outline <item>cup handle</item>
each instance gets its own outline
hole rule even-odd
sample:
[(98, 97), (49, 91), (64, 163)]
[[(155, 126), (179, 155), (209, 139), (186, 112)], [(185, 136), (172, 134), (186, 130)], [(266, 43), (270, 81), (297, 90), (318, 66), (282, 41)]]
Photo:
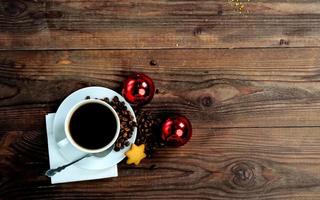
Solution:
[(80, 151), (79, 151), (71, 144), (67, 138), (65, 138), (58, 142), (57, 141), (57, 146), (58, 146), (60, 151), (68, 160), (70, 162), (84, 155), (84, 153)]

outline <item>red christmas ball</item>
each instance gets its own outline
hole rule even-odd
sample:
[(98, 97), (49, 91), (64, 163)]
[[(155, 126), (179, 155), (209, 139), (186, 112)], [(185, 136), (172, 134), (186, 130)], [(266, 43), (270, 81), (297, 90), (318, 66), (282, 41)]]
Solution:
[(135, 73), (135, 74), (127, 78), (123, 83), (122, 95), (124, 96), (124, 97), (130, 104), (138, 106), (144, 105), (151, 101), (154, 95), (155, 91), (155, 86), (151, 78), (146, 75), (142, 73)]
[(161, 129), (161, 137), (164, 142), (168, 145), (170, 146), (177, 147), (181, 146), (187, 143), (190, 139), (192, 135), (192, 127), (190, 122), (186, 117), (179, 115), (180, 116), (175, 116), (167, 118), (162, 124)]

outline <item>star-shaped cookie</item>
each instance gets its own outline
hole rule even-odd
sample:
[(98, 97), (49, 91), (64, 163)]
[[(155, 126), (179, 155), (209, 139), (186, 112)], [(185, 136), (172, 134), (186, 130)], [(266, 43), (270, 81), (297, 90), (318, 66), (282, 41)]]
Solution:
[(134, 163), (135, 165), (139, 165), (140, 161), (146, 157), (146, 156), (145, 152), (144, 154), (145, 146), (146, 145), (142, 144), (139, 146), (138, 146), (134, 144), (132, 144), (131, 149), (124, 154), (128, 157), (127, 162), (127, 164), (131, 164)]

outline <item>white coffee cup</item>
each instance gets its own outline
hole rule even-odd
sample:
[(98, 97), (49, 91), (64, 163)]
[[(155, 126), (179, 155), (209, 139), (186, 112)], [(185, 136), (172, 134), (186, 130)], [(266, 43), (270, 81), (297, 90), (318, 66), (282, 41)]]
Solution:
[[(120, 121), (118, 115), (114, 109), (107, 103), (101, 100), (95, 99), (89, 99), (81, 101), (72, 107), (67, 114), (64, 125), (64, 127), (66, 138), (59, 142), (58, 141), (58, 146), (63, 147), (70, 143), (77, 149), (83, 152), (88, 153), (99, 153), (105, 151), (113, 146), (113, 145), (116, 141), (119, 135), (120, 129)], [(82, 106), (89, 103), (95, 103), (100, 104), (104, 106), (110, 110), (113, 114), (116, 120), (116, 131), (112, 140), (107, 144), (103, 147), (98, 149), (87, 149), (75, 142), (71, 135), (69, 127), (71, 119), (76, 110), (80, 108)]]

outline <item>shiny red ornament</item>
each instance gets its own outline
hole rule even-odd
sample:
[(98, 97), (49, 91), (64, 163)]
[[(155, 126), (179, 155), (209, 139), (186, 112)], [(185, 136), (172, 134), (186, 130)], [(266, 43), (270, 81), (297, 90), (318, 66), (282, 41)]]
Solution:
[(175, 116), (167, 118), (162, 124), (161, 129), (161, 137), (164, 142), (168, 145), (170, 146), (177, 147), (181, 146), (187, 143), (190, 139), (192, 135), (192, 127), (190, 122), (186, 117), (179, 115), (180, 116)]
[(145, 105), (146, 104), (151, 101), (154, 95), (155, 91), (155, 87), (154, 83), (151, 78), (146, 75), (142, 73), (137, 73), (127, 78), (123, 83), (123, 85), (122, 94), (127, 101), (131, 104), (137, 106)]

